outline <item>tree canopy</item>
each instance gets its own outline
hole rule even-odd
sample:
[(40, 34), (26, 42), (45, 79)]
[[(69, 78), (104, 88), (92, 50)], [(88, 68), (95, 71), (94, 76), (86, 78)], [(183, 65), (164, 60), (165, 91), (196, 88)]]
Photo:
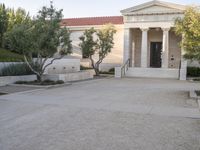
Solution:
[(7, 31), (8, 25), (8, 18), (9, 20), (6, 8), (4, 4), (0, 4), (0, 48), (2, 45), (4, 33)]
[(184, 17), (176, 19), (175, 26), (176, 27), (175, 30), (177, 35), (183, 36), (183, 39), (181, 43), (180, 44), (182, 48), (183, 50), (184, 48), (185, 58), (189, 59), (196, 60), (200, 61), (200, 10), (196, 8), (192, 7), (190, 7), (186, 9)]
[[(50, 65), (56, 60), (61, 58), (66, 55), (72, 53), (72, 47), (70, 37), (70, 33), (68, 29), (60, 27), (60, 22), (62, 18), (62, 10), (56, 10), (51, 3), (51, 7), (43, 7), (39, 12), (37, 16), (34, 20), (16, 25), (6, 34), (5, 39), (7, 45), (11, 50), (16, 51), (23, 54), (26, 62), (33, 72), (38, 76), (38, 80), (40, 80), (46, 68)], [(58, 51), (59, 57), (54, 58), (53, 57)], [(53, 59), (48, 63), (46, 62), (49, 58)], [(33, 60), (33, 56), (37, 57)]]
[[(85, 31), (83, 35), (83, 36), (80, 37), (81, 42), (80, 45), (82, 52), (84, 58), (88, 58), (91, 60), (92, 66), (96, 73), (96, 75), (99, 75), (99, 66), (103, 61), (106, 56), (110, 53), (114, 45), (114, 35), (116, 32), (116, 31), (115, 27), (111, 24), (106, 24), (108, 25), (104, 25), (101, 29), (97, 30), (96, 30), (93, 28), (86, 30)], [(96, 60), (93, 58), (95, 54), (98, 56), (98, 59)], [(96, 39), (94, 38), (97, 37)]]
[(5, 43), (3, 43), (4, 36), (6, 32), (11, 30), (13, 27), (21, 24), (28, 23), (32, 20), (31, 19), (29, 15), (29, 13), (27, 13), (24, 9), (20, 8), (19, 8), (16, 10), (8, 8), (5, 8), (7, 7), (3, 4), (0, 4), (0, 47), (6, 46), (5, 47), (7, 48)]
[(27, 13), (24, 9), (20, 8), (16, 9), (16, 10), (8, 8), (7, 10), (8, 18), (8, 26), (7, 30), (9, 31), (16, 25), (24, 24), (26, 23), (30, 23), (31, 19), (31, 16), (30, 18), (29, 13)]

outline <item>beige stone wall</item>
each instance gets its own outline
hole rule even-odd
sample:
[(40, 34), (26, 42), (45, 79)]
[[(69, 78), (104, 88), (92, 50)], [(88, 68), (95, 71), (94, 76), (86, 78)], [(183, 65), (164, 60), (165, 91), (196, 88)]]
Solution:
[(75, 56), (79, 56), (77, 57), (82, 58), (82, 54), (79, 46), (80, 42), (79, 37), (83, 35), (83, 30), (79, 30), (75, 31), (71, 31), (71, 37), (73, 48), (73, 54), (71, 55)]
[[(179, 45), (179, 44), (181, 41), (181, 37), (178, 37), (176, 36), (174, 31), (172, 30), (174, 29), (172, 29), (169, 34), (169, 68), (179, 68), (180, 63), (181, 59), (181, 49)], [(174, 58), (174, 60), (172, 60), (172, 55)]]
[(108, 55), (103, 62), (104, 63), (111, 63), (122, 64), (123, 58), (123, 50), (124, 46), (123, 48), (124, 40), (124, 29), (122, 28), (117, 28), (117, 32), (114, 37), (114, 47), (111, 52), (111, 53), (108, 54)]

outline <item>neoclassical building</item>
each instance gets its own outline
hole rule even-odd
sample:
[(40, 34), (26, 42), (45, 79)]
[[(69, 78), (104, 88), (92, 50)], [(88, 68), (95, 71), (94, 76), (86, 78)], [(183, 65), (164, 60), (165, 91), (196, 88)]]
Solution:
[(176, 35), (174, 29), (174, 22), (176, 18), (184, 16), (184, 11), (187, 7), (182, 5), (160, 1), (155, 0), (143, 4), (125, 9), (121, 11), (122, 16), (106, 17), (77, 18), (67, 19), (62, 20), (62, 26), (66, 26), (72, 31), (71, 38), (73, 42), (74, 51), (74, 55), (81, 57), (81, 52), (79, 46), (80, 41), (79, 38), (83, 33), (85, 29), (88, 29), (92, 27), (99, 28), (106, 23), (110, 23), (114, 24), (117, 30), (117, 34), (115, 36), (115, 45), (112, 51), (106, 58), (101, 66), (101, 70), (107, 70), (111, 68), (116, 67), (116, 77), (126, 76), (147, 77), (175, 78), (185, 79), (186, 71), (186, 62), (182, 58), (182, 54), (183, 52), (180, 47), (179, 44), (182, 38)]

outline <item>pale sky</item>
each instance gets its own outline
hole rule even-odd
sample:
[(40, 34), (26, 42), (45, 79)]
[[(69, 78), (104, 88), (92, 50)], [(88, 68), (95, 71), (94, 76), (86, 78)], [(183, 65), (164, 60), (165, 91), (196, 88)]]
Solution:
[[(84, 17), (105, 16), (111, 16), (120, 15), (120, 10), (128, 8), (145, 2), (148, 2), (150, 0), (138, 0), (140, 1), (132, 0), (82, 0), (54, 0), (54, 4), (56, 8), (61, 9), (63, 9), (64, 18), (71, 18)], [(20, 7), (26, 9), (32, 15), (36, 15), (39, 9), (43, 6), (48, 6), (50, 0), (0, 0), (0, 3), (4, 3), (7, 7), (17, 8)], [(200, 0), (166, 0), (164, 1), (171, 2), (181, 4), (200, 4)]]

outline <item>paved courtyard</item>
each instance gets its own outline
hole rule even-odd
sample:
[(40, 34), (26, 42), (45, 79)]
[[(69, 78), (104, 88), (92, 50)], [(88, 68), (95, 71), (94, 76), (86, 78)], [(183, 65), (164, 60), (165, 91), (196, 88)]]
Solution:
[(52, 89), (43, 89), (36, 91), (6, 95), (0, 97), (0, 150), (200, 150), (200, 113), (196, 101), (188, 99), (188, 91), (194, 89), (200, 88), (200, 83), (192, 83), (183, 81), (154, 79), (144, 79), (134, 78), (116, 79), (112, 78), (110, 79), (102, 79), (75, 83), (70, 86)]

